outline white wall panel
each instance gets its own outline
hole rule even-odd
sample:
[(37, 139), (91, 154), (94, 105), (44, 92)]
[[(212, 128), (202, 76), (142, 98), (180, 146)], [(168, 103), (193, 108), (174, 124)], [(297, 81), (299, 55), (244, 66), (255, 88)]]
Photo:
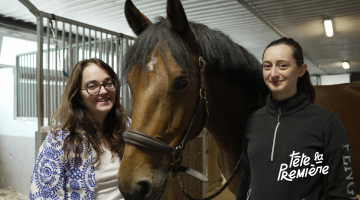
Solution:
[(321, 82), (320, 80), (321, 85), (330, 85), (346, 83), (350, 83), (350, 74), (342, 74), (338, 75), (324, 75), (320, 76)]

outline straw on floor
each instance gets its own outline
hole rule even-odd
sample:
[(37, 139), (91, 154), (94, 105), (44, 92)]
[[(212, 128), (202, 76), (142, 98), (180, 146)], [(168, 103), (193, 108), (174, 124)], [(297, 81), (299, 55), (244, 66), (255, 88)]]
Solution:
[(15, 191), (10, 187), (12, 186), (7, 186), (6, 182), (5, 181), (4, 177), (1, 177), (0, 180), (0, 200), (27, 200), (28, 198), (28, 196), (20, 193), (16, 191)]

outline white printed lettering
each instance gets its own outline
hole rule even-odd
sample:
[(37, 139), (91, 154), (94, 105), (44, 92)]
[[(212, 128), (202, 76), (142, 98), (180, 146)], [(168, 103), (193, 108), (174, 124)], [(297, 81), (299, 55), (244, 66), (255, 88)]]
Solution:
[(322, 174), (326, 175), (328, 173), (329, 167), (329, 165), (328, 167), (327, 165), (323, 167)]
[(353, 179), (352, 174), (353, 172), (351, 168), (350, 169), (350, 173), (346, 178), (346, 180), (353, 180), (354, 178)]
[(351, 156), (344, 156), (343, 154), (343, 163), (344, 165), (348, 165), (348, 163), (344, 160), (347, 159), (348, 159), (348, 162), (351, 162), (350, 157)]
[[(300, 152), (296, 152), (294, 151), (289, 155), (290, 157), (290, 164), (288, 165), (284, 163), (281, 164), (278, 176), (277, 181), (285, 180), (287, 181), (291, 181), (295, 178), (303, 177), (307, 177), (307, 175), (312, 176), (316, 175), (318, 173), (328, 174), (329, 166), (317, 166), (314, 164), (310, 164), (310, 158), (303, 153), (302, 153), (300, 157)], [(318, 161), (315, 163), (322, 163), (323, 159), (323, 155), (318, 152), (316, 152), (314, 157), (314, 161)], [(310, 167), (299, 169), (293, 169), (292, 168), (304, 166), (308, 166), (310, 165)], [(291, 171), (285, 171), (288, 169), (292, 169)], [(350, 178), (352, 174), (352, 172), (348, 177)], [(345, 171), (347, 170), (345, 167)]]
[(315, 175), (317, 170), (314, 168), (310, 168), (309, 173), (310, 176), (314, 176)]
[(303, 153), (303, 156), (305, 156), (304, 163), (305, 166), (309, 165), (310, 157), (306, 157)]
[[(280, 174), (282, 174), (282, 171), (284, 171), (288, 168), (287, 164), (281, 164), (279, 173), (278, 178), (278, 182), (280, 178), (281, 175), (281, 179), (281, 181), (283, 176)], [(283, 167), (284, 165), (284, 169)]]
[[(298, 169), (297, 173), (297, 177), (295, 178), (301, 177), (305, 177), (305, 168), (303, 169)], [(302, 171), (301, 172), (301, 170), (302, 170)]]
[(349, 144), (343, 145), (342, 143), (342, 147), (347, 149), (348, 152), (349, 150)]
[[(299, 162), (299, 158), (300, 158), (299, 154), (301, 154), (299, 152), (297, 153), (296, 154), (294, 150), (292, 154), (290, 154), (290, 158), (291, 157), (289, 168), (293, 167), (291, 166), (298, 167), (294, 165), (297, 165), (295, 164)], [(295, 160), (293, 160), (294, 158), (295, 156)]]
[(349, 190), (350, 186), (355, 184), (353, 183), (355, 182), (350, 182), (347, 186), (347, 193), (350, 194), (354, 195), (354, 191), (353, 190)]
[(289, 174), (289, 178), (292, 179), (294, 179), (296, 175), (294, 174), (296, 174), (296, 170), (292, 170)]

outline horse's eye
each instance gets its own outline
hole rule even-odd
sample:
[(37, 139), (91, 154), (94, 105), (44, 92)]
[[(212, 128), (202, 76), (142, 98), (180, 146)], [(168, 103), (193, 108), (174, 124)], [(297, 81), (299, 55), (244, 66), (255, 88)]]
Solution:
[(188, 77), (179, 77), (175, 79), (174, 88), (176, 90), (181, 90), (186, 88), (189, 82), (190, 81), (186, 78)]

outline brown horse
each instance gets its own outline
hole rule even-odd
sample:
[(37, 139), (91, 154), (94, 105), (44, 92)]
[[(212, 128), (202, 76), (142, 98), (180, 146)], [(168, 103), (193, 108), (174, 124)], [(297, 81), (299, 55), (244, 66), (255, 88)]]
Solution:
[[(209, 115), (205, 124), (207, 131), (213, 136), (219, 148), (219, 154), (218, 163), (225, 178), (229, 177), (237, 162), (242, 152), (241, 137), (245, 122), (249, 114), (260, 107), (259, 105), (268, 93), (262, 77), (261, 65), (256, 58), (242, 47), (236, 44), (228, 37), (219, 31), (215, 31), (201, 24), (188, 21), (183, 8), (179, 0), (168, 0), (167, 7), (167, 19), (160, 18), (154, 24), (134, 6), (131, 1), (127, 0), (125, 4), (125, 13), (129, 24), (138, 37), (135, 42), (127, 51), (121, 75), (126, 76), (134, 101), (133, 119), (130, 129), (141, 132), (164, 142), (172, 147), (176, 147), (184, 136), (194, 112), (199, 98), (199, 78), (198, 59), (200, 55), (208, 62), (206, 74), (207, 90), (206, 96), (208, 101), (207, 106)], [(125, 148), (124, 156), (118, 173), (119, 183), (119, 189), (126, 199), (160, 199), (164, 191), (170, 165), (173, 160), (171, 156), (154, 152), (143, 148), (127, 144)], [(195, 137), (202, 127), (206, 113), (205, 108), (196, 123), (190, 138)], [(238, 172), (229, 187), (232, 192), (236, 194), (240, 179), (240, 172)], [(352, 157), (360, 158), (355, 153), (360, 152), (352, 141)], [(349, 140), (360, 141), (355, 132), (350, 132)], [(360, 171), (353, 158), (354, 176), (358, 176)], [(360, 102), (359, 87), (353, 90), (358, 92), (353, 98)], [(318, 95), (317, 102), (322, 102), (322, 95)], [(326, 90), (319, 87), (318, 91)], [(359, 127), (360, 121), (355, 125)]]

